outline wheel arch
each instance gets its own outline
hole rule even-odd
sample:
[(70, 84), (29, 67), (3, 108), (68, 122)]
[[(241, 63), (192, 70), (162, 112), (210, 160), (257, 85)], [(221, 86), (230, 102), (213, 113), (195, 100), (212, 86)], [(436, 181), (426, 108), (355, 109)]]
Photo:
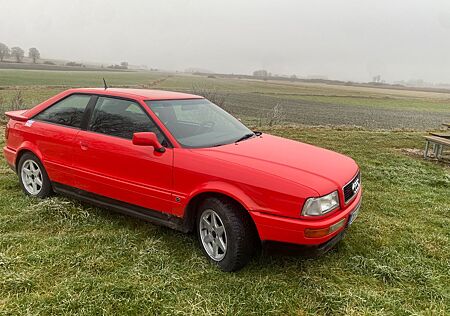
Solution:
[(21, 158), (24, 154), (28, 152), (34, 155), (43, 163), (42, 159), (42, 155), (40, 151), (34, 146), (30, 143), (26, 142), (17, 150), (15, 161), (15, 169), (17, 173), (19, 167), (18, 165)]
[(213, 197), (221, 199), (225, 199), (236, 205), (240, 209), (247, 214), (249, 220), (252, 224), (256, 232), (256, 226), (249, 212), (251, 210), (253, 201), (244, 201), (241, 199), (236, 198), (234, 194), (229, 194), (228, 192), (224, 192), (220, 190), (215, 190), (211, 189), (201, 191), (191, 196), (185, 208), (184, 215), (184, 222), (185, 230), (189, 232), (194, 231), (195, 227), (195, 222), (199, 206), (201, 202), (208, 198)]

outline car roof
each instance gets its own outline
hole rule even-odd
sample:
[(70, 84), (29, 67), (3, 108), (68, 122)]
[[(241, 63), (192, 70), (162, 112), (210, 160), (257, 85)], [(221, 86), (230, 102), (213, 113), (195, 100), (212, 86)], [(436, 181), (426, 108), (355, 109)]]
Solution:
[(89, 93), (106, 95), (124, 97), (138, 98), (144, 100), (163, 100), (186, 99), (199, 99), (204, 97), (185, 93), (160, 90), (142, 89), (118, 88), (110, 88), (106, 89), (102, 88), (77, 88), (75, 89), (70, 89), (70, 92), (74, 93), (78, 92), (85, 93)]

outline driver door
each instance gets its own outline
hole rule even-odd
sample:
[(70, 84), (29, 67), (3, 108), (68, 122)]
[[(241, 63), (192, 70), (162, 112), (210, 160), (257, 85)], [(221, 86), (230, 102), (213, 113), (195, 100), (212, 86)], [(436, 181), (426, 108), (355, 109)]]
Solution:
[(132, 145), (133, 132), (155, 132), (160, 142), (164, 145), (164, 137), (156, 125), (137, 102), (130, 100), (106, 97), (99, 97), (93, 111), (87, 130), (81, 131), (77, 134), (74, 166), (77, 171), (77, 185), (80, 189), (117, 200), (166, 213), (173, 213), (172, 185), (173, 151), (170, 147), (163, 153), (156, 152), (153, 147)]

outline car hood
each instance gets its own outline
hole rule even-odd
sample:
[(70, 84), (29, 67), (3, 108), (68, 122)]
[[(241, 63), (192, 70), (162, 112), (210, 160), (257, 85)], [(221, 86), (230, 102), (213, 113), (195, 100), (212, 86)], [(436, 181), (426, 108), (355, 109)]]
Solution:
[(196, 150), (197, 152), (211, 157), (247, 167), (266, 173), (270, 173), (314, 190), (320, 195), (329, 194), (332, 190), (343, 187), (358, 172), (358, 167), (354, 160), (344, 155), (325, 149), (299, 142), (267, 134), (236, 143), (210, 148), (200, 149)]

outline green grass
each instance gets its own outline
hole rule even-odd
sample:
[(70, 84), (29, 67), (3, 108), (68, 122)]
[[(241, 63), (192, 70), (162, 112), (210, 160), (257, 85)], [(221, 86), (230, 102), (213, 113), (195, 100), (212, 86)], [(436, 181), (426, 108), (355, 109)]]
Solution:
[(367, 95), (365, 96), (343, 95), (339, 96), (335, 95), (319, 95), (297, 94), (299, 95), (281, 96), (284, 98), (329, 104), (336, 104), (344, 106), (358, 106), (375, 107), (385, 109), (405, 109), (421, 111), (425, 111), (448, 112), (450, 108), (450, 99), (438, 99), (416, 98), (392, 96)]
[(106, 314), (112, 315), (173, 314), (187, 315), (196, 314), (351, 315), (448, 315), (450, 303), (450, 176), (448, 167), (408, 155), (403, 149), (423, 147), (421, 134), (410, 132), (380, 132), (348, 129), (278, 127), (271, 129), (272, 133), (318, 145), (351, 155), (361, 166), (364, 191), (363, 206), (359, 217), (337, 249), (326, 255), (315, 259), (305, 259), (298, 250), (284, 255), (274, 251), (266, 251), (238, 273), (224, 273), (208, 263), (201, 253), (194, 237), (59, 197), (43, 200), (27, 199), (20, 190), (17, 178), (3, 163), (0, 172), (0, 314), (75, 314), (79, 315)]

